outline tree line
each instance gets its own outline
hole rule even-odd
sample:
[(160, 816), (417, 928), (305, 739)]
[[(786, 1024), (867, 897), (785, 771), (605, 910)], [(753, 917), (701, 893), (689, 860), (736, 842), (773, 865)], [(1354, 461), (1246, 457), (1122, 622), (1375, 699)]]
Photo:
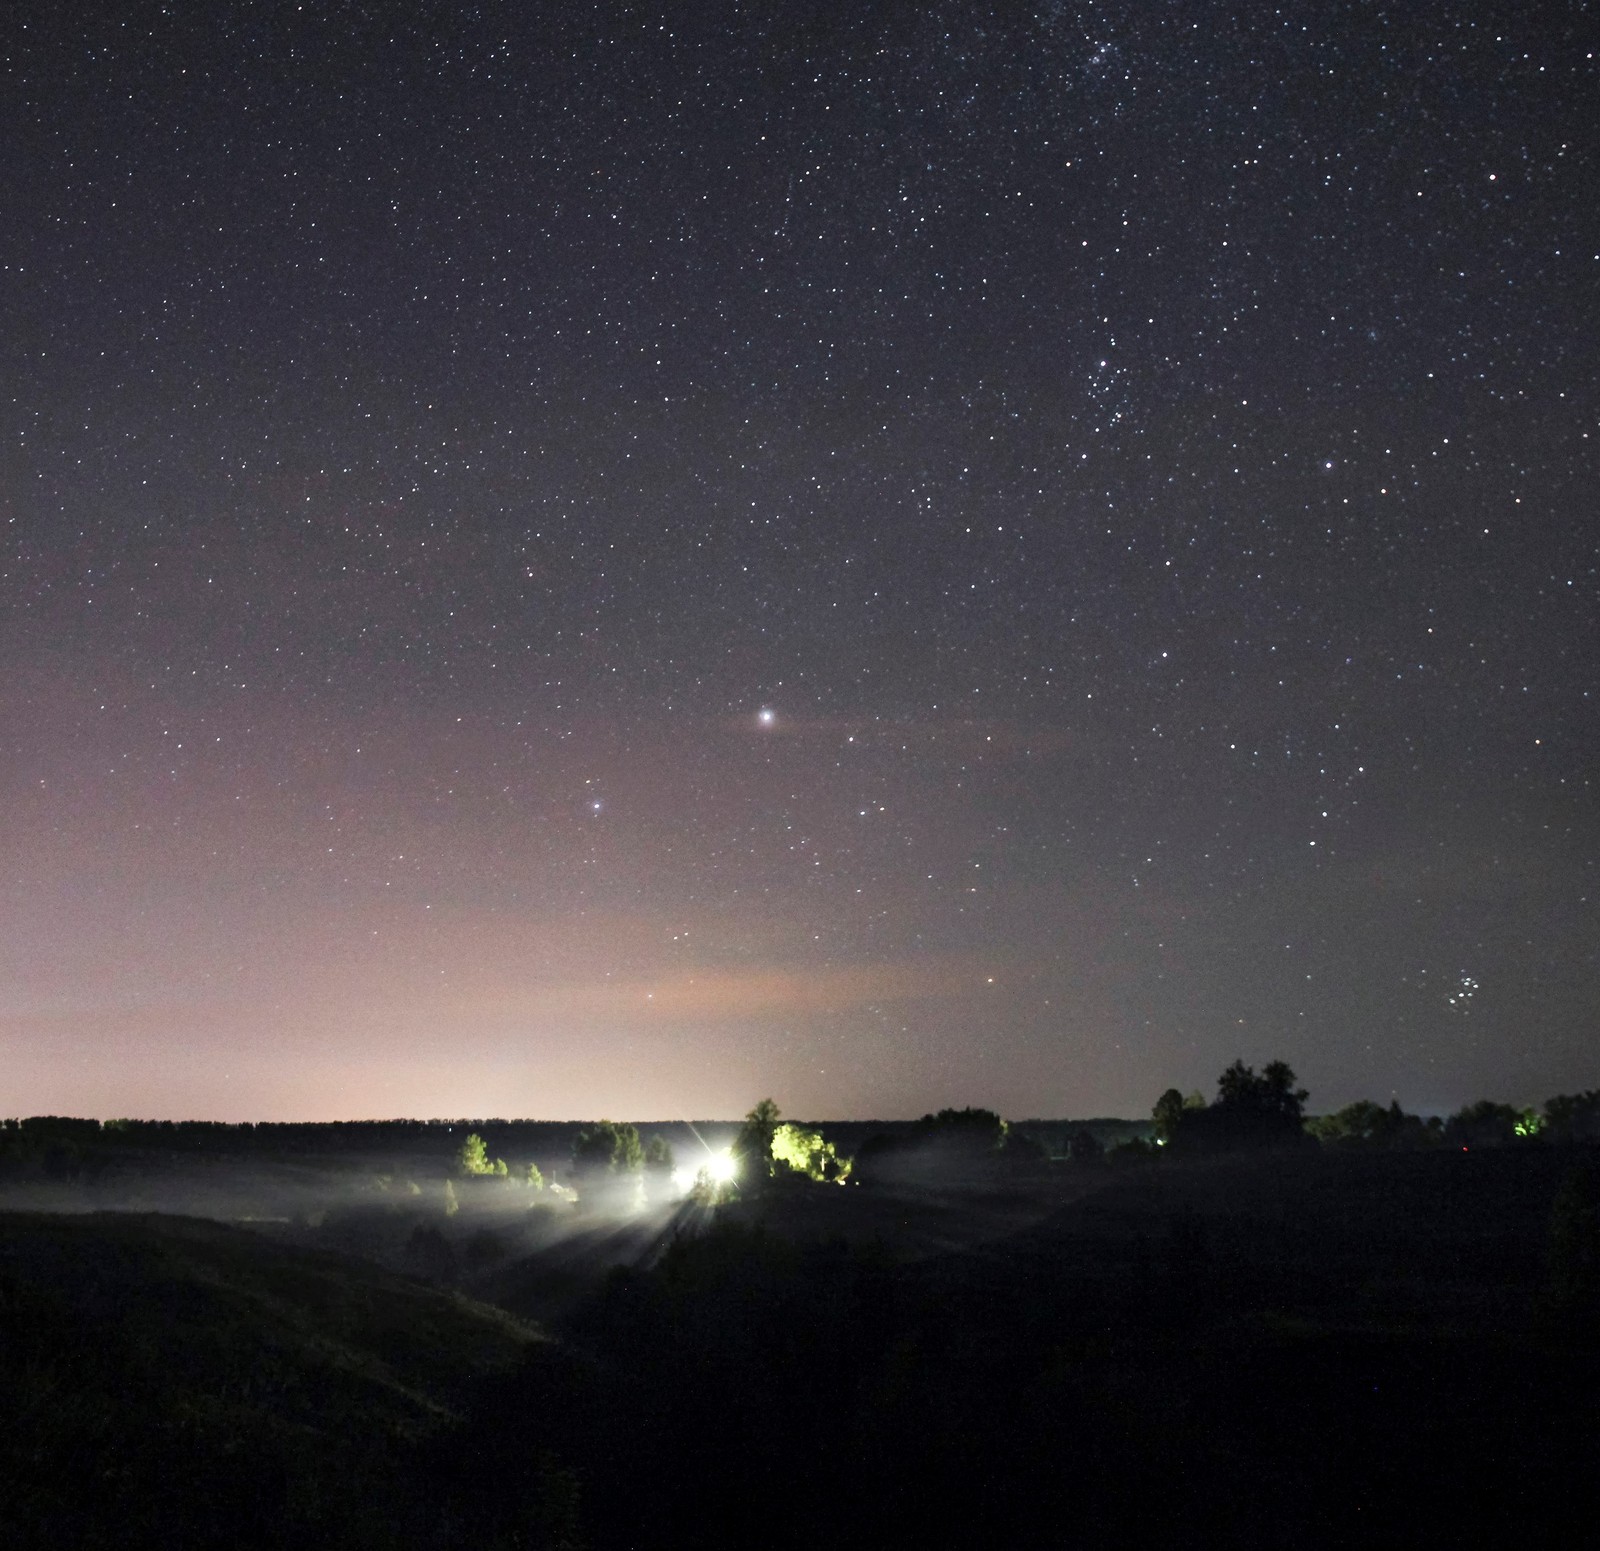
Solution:
[[(707, 1201), (741, 1190), (780, 1189), (799, 1183), (870, 1183), (899, 1177), (914, 1168), (1027, 1171), (1062, 1153), (1072, 1162), (1129, 1161), (1170, 1150), (1175, 1155), (1315, 1145), (1336, 1150), (1396, 1150), (1600, 1142), (1600, 1088), (1557, 1095), (1534, 1107), (1480, 1099), (1447, 1116), (1424, 1116), (1364, 1098), (1327, 1115), (1306, 1113), (1307, 1094), (1286, 1062), (1270, 1061), (1259, 1072), (1237, 1059), (1220, 1074), (1214, 1099), (1169, 1087), (1153, 1105), (1149, 1138), (1133, 1137), (1107, 1149), (1083, 1123), (1065, 1125), (1062, 1145), (1047, 1148), (1036, 1127), (1017, 1127), (987, 1108), (949, 1108), (867, 1135), (849, 1158), (816, 1127), (785, 1121), (771, 1098), (761, 1100), (746, 1116), (732, 1144), (733, 1178), (696, 1177), (691, 1189)], [(677, 1194), (675, 1149), (660, 1133), (645, 1138), (633, 1124), (479, 1120), (398, 1120), (300, 1123), (236, 1123), (35, 1116), (0, 1120), (0, 1166), (30, 1162), (70, 1173), (84, 1157), (109, 1147), (195, 1153), (336, 1154), (418, 1149), (440, 1155), (460, 1178), (507, 1177), (539, 1189), (544, 1175), (532, 1162), (510, 1170), (490, 1152), (539, 1150), (542, 1157), (569, 1160), (573, 1186), (592, 1200), (655, 1202)]]
[(1361, 1099), (1329, 1114), (1309, 1116), (1304, 1112), (1309, 1093), (1298, 1085), (1292, 1069), (1282, 1061), (1269, 1062), (1260, 1073), (1237, 1059), (1220, 1076), (1215, 1100), (1169, 1088), (1157, 1100), (1152, 1113), (1157, 1143), (1181, 1153), (1314, 1144), (1338, 1150), (1408, 1150), (1435, 1147), (1462, 1148), (1506, 1146), (1538, 1140), (1561, 1144), (1600, 1141), (1600, 1089), (1553, 1096), (1541, 1107), (1518, 1107), (1486, 1099), (1471, 1103), (1448, 1117), (1407, 1114), (1395, 1100), (1387, 1106)]

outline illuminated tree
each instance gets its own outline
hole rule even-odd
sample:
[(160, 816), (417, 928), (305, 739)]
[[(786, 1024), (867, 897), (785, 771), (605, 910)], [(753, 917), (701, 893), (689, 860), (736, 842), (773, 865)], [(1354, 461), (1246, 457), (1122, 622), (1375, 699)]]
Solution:
[(833, 1143), (826, 1141), (820, 1132), (791, 1123), (783, 1123), (776, 1127), (771, 1145), (771, 1154), (778, 1165), (819, 1183), (846, 1183), (852, 1163), (849, 1158), (840, 1158)]
[(467, 1136), (457, 1154), (457, 1167), (460, 1174), (467, 1177), (507, 1177), (508, 1169), (503, 1160), (490, 1160), (482, 1137), (474, 1133)]

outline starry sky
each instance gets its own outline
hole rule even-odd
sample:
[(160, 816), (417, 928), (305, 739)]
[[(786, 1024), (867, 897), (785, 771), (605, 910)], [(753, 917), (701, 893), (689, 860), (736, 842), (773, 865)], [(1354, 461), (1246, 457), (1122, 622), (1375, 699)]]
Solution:
[(14, 3), (0, 38), (0, 1112), (270, 1119), (406, 1115), (733, 1116), (768, 1093), (791, 1115), (892, 1118), (970, 1102), (1014, 1116), (1143, 1115), (1166, 1086), (1209, 1088), (1228, 1061), (1288, 1059), (1322, 1110), (1365, 1096), (1432, 1111), (1600, 1085), (1596, 805), (1600, 80), (1589, 4), (748, 3)]

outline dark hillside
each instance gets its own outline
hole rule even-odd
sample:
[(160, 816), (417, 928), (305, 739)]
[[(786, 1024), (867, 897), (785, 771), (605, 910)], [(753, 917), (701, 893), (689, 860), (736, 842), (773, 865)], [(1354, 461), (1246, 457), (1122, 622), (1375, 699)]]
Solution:
[(1156, 1263), (1181, 1263), (1190, 1279), (1217, 1284), (1271, 1278), (1278, 1299), (1292, 1305), (1340, 1306), (1350, 1318), (1468, 1318), (1491, 1325), (1522, 1321), (1546, 1276), (1552, 1206), (1563, 1182), (1590, 1159), (1583, 1149), (1529, 1147), (1365, 1154), (1320, 1151), (1188, 1161), (1167, 1159), (1110, 1176), (1102, 1189), (1071, 1203), (1006, 1245), (1008, 1253), (1047, 1256), (1065, 1274), (1119, 1276)]
[(5, 1502), (8, 1546), (392, 1545), (408, 1534), (427, 1544), (454, 1544), (445, 1516), (449, 1493), (414, 1478), (418, 1460), (437, 1457), (484, 1376), (509, 1370), (547, 1347), (536, 1331), (503, 1313), (368, 1267), (267, 1242), (248, 1232), (194, 1219), (100, 1214), (60, 1217), (0, 1214), (0, 1382), (9, 1414), (0, 1435), (0, 1496)]
[(1304, 1152), (1071, 1164), (856, 1187), (779, 1182), (728, 1208), (615, 1218), (524, 1214), (497, 1230), (505, 1258), (462, 1271), (468, 1285), (513, 1309), (559, 1313), (559, 1342), (504, 1313), (381, 1270), (217, 1224), (156, 1216), (0, 1217), (0, 1380), (15, 1417), (0, 1439), (8, 1545), (527, 1548), (739, 1545), (755, 1524), (768, 1545), (1234, 1545), (1475, 1544), (1594, 1514), (1600, 1503), (1592, 1462), (1600, 1452), (1600, 1175), (1593, 1149), (1533, 1144), (1480, 1152)]
[[(1163, 1545), (1471, 1544), (1512, 1535), (1530, 1520), (1579, 1521), (1599, 1508), (1600, 1348), (1592, 1319), (1551, 1297), (1557, 1196), (1593, 1162), (1577, 1150), (1526, 1148), (1493, 1154), (1254, 1157), (1104, 1171), (1102, 1188), (1007, 1236), (989, 1236), (946, 1254), (903, 1257), (891, 1237), (851, 1242), (786, 1231), (781, 1197), (755, 1226), (727, 1217), (702, 1239), (679, 1242), (653, 1271), (618, 1275), (572, 1331), (619, 1378), (618, 1411), (587, 1453), (599, 1481), (609, 1454), (627, 1468), (595, 1493), (608, 1544), (729, 1544), (767, 1502), (786, 1503), (787, 1543)], [(726, 1437), (735, 1464), (708, 1470), (704, 1439)]]

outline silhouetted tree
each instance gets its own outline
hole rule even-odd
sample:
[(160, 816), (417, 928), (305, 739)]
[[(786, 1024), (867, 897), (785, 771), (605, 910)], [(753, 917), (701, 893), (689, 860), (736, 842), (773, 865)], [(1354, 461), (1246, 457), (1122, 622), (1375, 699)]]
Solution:
[(892, 1177), (896, 1170), (897, 1162), (910, 1150), (907, 1136), (886, 1132), (875, 1132), (858, 1145), (854, 1159), (853, 1178), (858, 1184), (870, 1185), (882, 1182)]
[(1250, 1148), (1290, 1146), (1310, 1142), (1303, 1127), (1304, 1105), (1309, 1093), (1297, 1087), (1294, 1071), (1283, 1061), (1271, 1061), (1259, 1074), (1237, 1059), (1219, 1077), (1217, 1098), (1204, 1109), (1184, 1109), (1177, 1117), (1169, 1141), (1179, 1151), (1227, 1151)]
[(1286, 1062), (1272, 1061), (1265, 1066), (1259, 1076), (1240, 1060), (1236, 1060), (1220, 1075), (1215, 1106), (1238, 1113), (1267, 1114), (1300, 1124), (1308, 1091), (1295, 1088), (1295, 1075)]
[(644, 1151), (637, 1130), (633, 1125), (602, 1120), (595, 1125), (584, 1129), (573, 1144), (572, 1173), (581, 1201), (626, 1209), (637, 1207), (641, 1193), (641, 1172), (644, 1160)]
[(998, 1153), (991, 1155), (990, 1163), (1009, 1175), (1020, 1176), (1043, 1173), (1050, 1168), (1050, 1152), (1048, 1146), (1036, 1136), (1008, 1127)]
[(976, 1107), (966, 1107), (959, 1110), (948, 1108), (921, 1118), (912, 1130), (916, 1142), (948, 1155), (956, 1155), (970, 1161), (994, 1154), (1005, 1144), (1009, 1126), (996, 1112)]
[(1194, 1091), (1185, 1096), (1176, 1087), (1167, 1089), (1157, 1100), (1152, 1113), (1158, 1142), (1166, 1143), (1172, 1140), (1186, 1113), (1206, 1108), (1206, 1100), (1200, 1092)]
[(778, 1128), (781, 1112), (772, 1098), (764, 1098), (755, 1105), (747, 1115), (730, 1148), (730, 1153), (738, 1167), (740, 1184), (756, 1190), (774, 1174), (773, 1142)]
[(1444, 1127), (1444, 1139), (1447, 1145), (1466, 1148), (1504, 1146), (1516, 1141), (1520, 1113), (1513, 1106), (1482, 1099), (1465, 1107), (1449, 1118)]
[(1435, 1145), (1439, 1139), (1438, 1132), (1419, 1116), (1404, 1112), (1395, 1100), (1386, 1108), (1370, 1100), (1359, 1100), (1330, 1115), (1314, 1117), (1306, 1121), (1306, 1130), (1325, 1146), (1343, 1150), (1404, 1150)]
[(1075, 1164), (1092, 1164), (1102, 1162), (1106, 1149), (1092, 1131), (1085, 1127), (1079, 1127), (1071, 1133), (1068, 1145), (1068, 1158)]
[(613, 1174), (634, 1172), (641, 1168), (644, 1160), (644, 1151), (636, 1127), (630, 1124), (618, 1124), (605, 1119), (584, 1129), (574, 1143), (573, 1164), (575, 1171), (586, 1173), (598, 1170)]
[(880, 1133), (868, 1138), (857, 1150), (853, 1177), (864, 1184), (877, 1184), (943, 1175), (952, 1180), (1006, 1167), (1005, 1149), (1010, 1133), (1009, 1125), (995, 1112), (970, 1106), (959, 1110), (951, 1108), (923, 1116), (907, 1130), (897, 1134)]
[(1546, 1134), (1551, 1141), (1563, 1144), (1600, 1140), (1600, 1090), (1588, 1090), (1579, 1093), (1558, 1095), (1548, 1100), (1543, 1107)]
[(1174, 1086), (1163, 1092), (1154, 1105), (1152, 1113), (1157, 1137), (1163, 1142), (1171, 1142), (1182, 1122), (1185, 1110), (1184, 1095)]

